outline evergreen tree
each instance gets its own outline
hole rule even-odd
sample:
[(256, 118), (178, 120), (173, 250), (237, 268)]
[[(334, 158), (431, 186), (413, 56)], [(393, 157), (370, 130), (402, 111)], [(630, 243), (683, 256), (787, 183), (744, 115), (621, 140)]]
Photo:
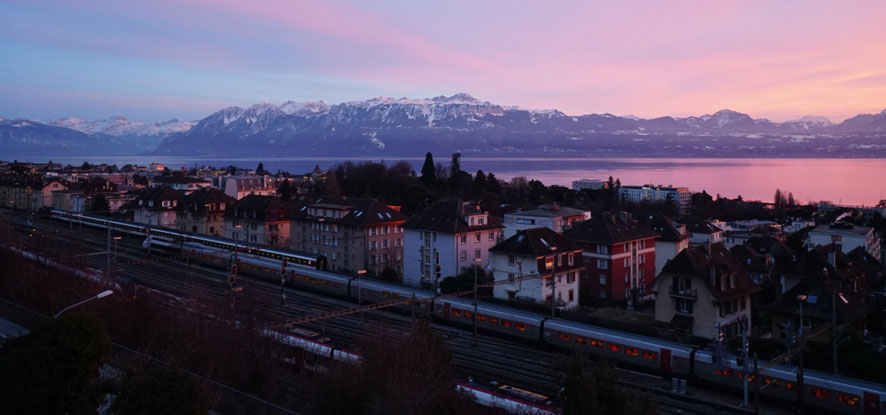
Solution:
[(279, 194), (282, 200), (286, 201), (290, 201), (292, 196), (292, 191), (291, 186), (289, 180), (284, 180), (281, 184), (278, 189)]
[(437, 182), (436, 170), (434, 164), (433, 157), (431, 152), (427, 152), (425, 160), (423, 165), (421, 169), (421, 180), (429, 186), (433, 186)]
[(482, 169), (481, 169), (476, 172), (473, 184), (473, 191), (475, 195), (479, 195), (483, 193), (486, 189), (487, 185), (487, 178)]
[(324, 191), (325, 195), (336, 196), (341, 196), (341, 191), (337, 176), (336, 171), (332, 169), (328, 169), (326, 176), (326, 181)]
[(264, 168), (263, 164), (264, 163), (260, 162), (259, 163), (256, 170), (256, 174), (259, 175), (264, 175), (269, 174)]
[(98, 194), (92, 199), (92, 204), (90, 210), (94, 213), (106, 214), (110, 212), (110, 207), (104, 195)]
[(461, 154), (457, 152), (452, 154), (451, 162), (450, 167), (450, 176), (456, 176), (458, 172), (461, 172), (460, 161)]

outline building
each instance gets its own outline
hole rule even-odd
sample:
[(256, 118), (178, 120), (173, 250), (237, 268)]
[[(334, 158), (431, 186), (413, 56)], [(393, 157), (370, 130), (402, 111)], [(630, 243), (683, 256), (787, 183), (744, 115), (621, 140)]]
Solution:
[(579, 223), (563, 232), (563, 236), (582, 247), (586, 272), (580, 285), (583, 294), (588, 300), (595, 299), (627, 300), (633, 304), (651, 295), (651, 284), (655, 276), (655, 240), (659, 235), (635, 222), (627, 212), (609, 212)]
[(354, 273), (363, 269), (373, 275), (379, 275), (386, 268), (394, 269), (400, 275), (403, 271), (403, 233), (400, 227), (406, 220), (406, 216), (394, 208), (374, 199), (324, 196), (315, 201), (295, 202), (299, 205), (292, 214), (292, 229), (290, 245), (293, 249), (318, 253), (326, 256), (329, 269), (339, 271)]
[(8, 174), (0, 176), (0, 202), (5, 208), (12, 207), (19, 210), (36, 210), (42, 207), (52, 207), (52, 192), (62, 190), (66, 190), (69, 188), (68, 184), (57, 178), (48, 178), (38, 175), (29, 175)]
[(622, 202), (641, 203), (647, 202), (651, 203), (671, 201), (674, 203), (674, 207), (678, 210), (680, 214), (686, 214), (691, 211), (691, 193), (687, 188), (683, 187), (646, 185), (640, 186), (621, 186), (619, 189), (619, 197)]
[(690, 233), (690, 244), (695, 245), (701, 245), (714, 244), (722, 242), (724, 233), (722, 229), (694, 216), (687, 216), (679, 219), (678, 222), (686, 226), (686, 230)]
[(820, 225), (816, 227), (808, 233), (806, 241), (807, 247), (812, 248), (821, 245), (828, 245), (833, 244), (839, 247), (843, 253), (847, 253), (860, 246), (862, 247), (879, 261), (883, 262), (883, 258), (881, 258), (880, 239), (875, 233), (874, 228), (855, 225), (848, 223), (836, 223), (828, 225)]
[(654, 275), (658, 275), (668, 261), (674, 258), (678, 254), (690, 246), (690, 233), (686, 230), (686, 226), (673, 220), (665, 215), (660, 213), (644, 214), (639, 219), (639, 223), (658, 234), (659, 236), (655, 242), (655, 268)]
[(210, 187), (203, 187), (186, 195), (178, 206), (178, 213), (176, 220), (178, 230), (214, 236), (224, 236), (224, 215), (227, 209), (237, 200), (217, 189)]
[(782, 229), (784, 233), (791, 234), (797, 232), (805, 228), (810, 227), (815, 227), (816, 225), (814, 221), (810, 219), (794, 218), (790, 218), (782, 223)]
[(498, 243), (502, 229), (501, 220), (483, 211), (475, 204), (457, 199), (448, 198), (438, 201), (401, 224), (404, 231), (404, 283), (413, 286), (439, 287), (439, 280), (451, 276), (456, 276), (465, 268), (478, 264), (485, 266), (489, 264), (489, 249)]
[(581, 247), (548, 228), (538, 227), (519, 231), (490, 249), (490, 261), (495, 284), (493, 294), (495, 298), (511, 301), (519, 300), (550, 304), (553, 292), (556, 291), (556, 307), (564, 309), (573, 309), (579, 306), (579, 284), (580, 276), (584, 271)]
[(220, 178), (220, 188), (228, 195), (238, 200), (248, 195), (273, 196), (277, 195), (275, 186), (271, 176), (225, 176)]
[(668, 322), (694, 336), (710, 339), (719, 339), (721, 331), (725, 338), (740, 335), (740, 320), (746, 320), (750, 336), (752, 296), (760, 288), (749, 278), (741, 264), (721, 243), (691, 247), (683, 251), (667, 264), (656, 278), (654, 283), (655, 303), (655, 317), (657, 321)]
[(504, 215), (504, 237), (507, 238), (515, 234), (520, 230), (541, 227), (546, 227), (558, 233), (562, 233), (564, 229), (568, 228), (574, 224), (591, 218), (591, 212), (567, 207), (562, 207), (555, 203), (538, 206), (538, 208), (524, 211), (518, 211)]
[(151, 179), (150, 182), (150, 186), (154, 187), (163, 186), (168, 186), (176, 190), (189, 194), (203, 188), (210, 187), (212, 182), (201, 178), (177, 176), (159, 176)]
[(146, 188), (139, 191), (130, 206), (133, 206), (133, 221), (137, 223), (175, 229), (177, 223), (176, 219), (178, 210), (178, 205), (184, 198), (184, 193), (165, 186), (163, 187)]
[(585, 190), (599, 190), (608, 188), (608, 182), (599, 180), (591, 179), (580, 179), (572, 182), (572, 189), (576, 191)]
[(224, 237), (231, 239), (260, 245), (279, 246), (288, 246), (290, 239), (290, 204), (276, 197), (250, 194), (226, 207), (224, 217)]

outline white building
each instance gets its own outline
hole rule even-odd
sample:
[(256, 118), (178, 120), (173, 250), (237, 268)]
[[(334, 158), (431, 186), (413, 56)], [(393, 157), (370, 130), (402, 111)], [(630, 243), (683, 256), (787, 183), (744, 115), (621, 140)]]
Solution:
[(807, 227), (814, 227), (815, 223), (812, 219), (792, 218), (784, 224), (782, 228), (784, 232), (789, 234), (797, 232)]
[(572, 181), (572, 189), (576, 191), (585, 190), (585, 189), (592, 190), (598, 190), (603, 189), (608, 187), (608, 183), (604, 181), (592, 179), (583, 179), (579, 180)]
[(575, 223), (590, 219), (591, 217), (591, 212), (567, 207), (562, 207), (555, 203), (542, 205), (535, 209), (524, 211), (518, 211), (504, 215), (504, 237), (508, 238), (521, 230), (540, 227), (545, 227), (554, 231), (559, 234)]
[(276, 189), (273, 179), (269, 176), (226, 176), (221, 178), (220, 187), (226, 194), (239, 200), (248, 195), (253, 194), (261, 196), (276, 196)]
[(681, 252), (689, 247), (691, 235), (687, 230), (685, 225), (677, 222), (660, 213), (638, 217), (639, 222), (647, 228), (652, 230), (660, 235), (655, 242), (655, 276), (659, 275), (666, 263), (675, 257)]
[(834, 244), (840, 247), (842, 253), (847, 253), (858, 247), (862, 247), (877, 260), (882, 262), (881, 254), (880, 241), (872, 227), (858, 226), (847, 223), (837, 223), (828, 225), (820, 225), (810, 231), (807, 237), (806, 243), (808, 248), (813, 248), (820, 245), (827, 245)]
[(690, 233), (690, 243), (693, 245), (700, 245), (715, 244), (723, 241), (723, 237), (724, 231), (720, 228), (708, 222), (695, 217), (684, 217), (678, 221), (686, 226), (686, 231)]
[(686, 187), (643, 185), (641, 186), (623, 186), (619, 188), (619, 196), (621, 201), (626, 202), (638, 203), (647, 202), (663, 202), (671, 200), (682, 215), (691, 211), (691, 192)]
[(493, 294), (495, 298), (511, 301), (529, 301), (542, 304), (549, 304), (554, 293), (556, 293), (556, 307), (563, 309), (573, 309), (579, 306), (579, 282), (581, 274), (584, 270), (582, 259), (582, 248), (547, 227), (521, 230), (490, 249), (491, 266), (495, 284)]
[(176, 190), (182, 191), (187, 195), (192, 193), (202, 188), (211, 186), (211, 182), (202, 178), (190, 177), (164, 176), (159, 176), (152, 179), (150, 185), (154, 187), (168, 186)]
[(423, 211), (415, 215), (401, 225), (404, 232), (404, 245), (403, 282), (408, 285), (415, 286), (439, 287), (439, 281), (447, 277), (458, 275), (462, 270), (475, 264), (485, 267), (490, 263), (488, 250), (498, 242), (502, 228), (500, 219), (479, 210), (473, 204), (456, 199), (444, 199), (435, 203)]

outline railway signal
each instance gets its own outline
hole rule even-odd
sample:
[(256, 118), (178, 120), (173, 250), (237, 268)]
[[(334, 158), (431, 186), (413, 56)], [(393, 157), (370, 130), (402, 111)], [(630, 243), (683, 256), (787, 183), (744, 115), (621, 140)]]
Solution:
[(237, 280), (237, 276), (238, 266), (235, 262), (231, 266), (231, 272), (229, 278), (229, 285), (232, 287), (236, 284)]

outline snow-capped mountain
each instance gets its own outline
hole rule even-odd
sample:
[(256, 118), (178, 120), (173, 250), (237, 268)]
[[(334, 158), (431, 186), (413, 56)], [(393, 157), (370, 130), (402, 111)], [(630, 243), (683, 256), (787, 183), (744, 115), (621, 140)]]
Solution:
[(162, 123), (132, 122), (121, 116), (95, 121), (68, 118), (40, 124), (41, 131), (25, 134), (27, 120), (0, 121), (0, 137), (14, 137), (17, 143), (39, 143), (56, 133), (73, 143), (77, 138), (87, 144), (99, 141), (124, 143), (129, 155), (150, 152), (161, 155), (204, 156), (347, 156), (351, 155), (408, 156), (422, 155), (429, 150), (479, 155), (580, 155), (655, 157), (718, 156), (759, 156), (763, 154), (799, 156), (886, 156), (886, 113), (859, 115), (836, 125), (823, 118), (808, 116), (794, 121), (778, 123), (726, 109), (711, 114), (678, 118), (668, 116), (649, 119), (608, 114), (568, 115), (555, 109), (537, 110), (495, 104), (462, 94), (419, 99), (382, 97), (330, 105), (320, 101), (272, 103), (261, 103), (245, 108), (235, 106), (224, 108), (197, 122), (170, 121)]

